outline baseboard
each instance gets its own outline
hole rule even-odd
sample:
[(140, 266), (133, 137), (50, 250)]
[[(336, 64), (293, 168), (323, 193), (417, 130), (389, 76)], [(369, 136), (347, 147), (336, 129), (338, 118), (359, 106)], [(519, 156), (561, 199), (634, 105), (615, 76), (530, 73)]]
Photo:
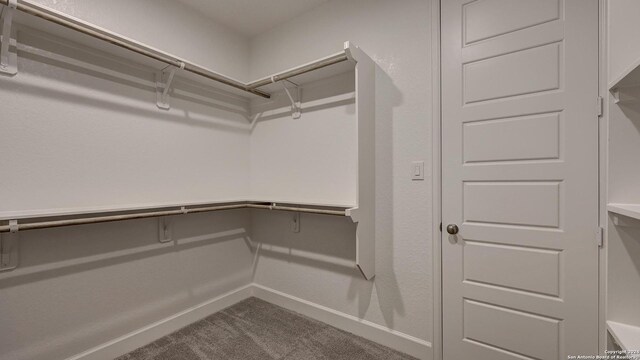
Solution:
[(69, 358), (66, 360), (95, 360), (112, 359), (127, 353), (180, 329), (190, 324), (235, 304), (252, 296), (323, 322), (343, 330), (397, 350), (422, 360), (433, 360), (432, 347), (431, 343), (363, 319), (322, 306), (258, 284), (249, 284), (166, 318)]
[(66, 360), (94, 360), (112, 359), (125, 354), (182, 328), (190, 324), (235, 304), (252, 296), (253, 289), (253, 285), (250, 284), (222, 295), (190, 308), (130, 333), (71, 357)]
[(413, 356), (422, 360), (433, 360), (432, 343), (388, 328), (372, 322), (316, 304), (258, 284), (253, 284), (253, 296), (274, 304), (299, 313), (362, 337)]

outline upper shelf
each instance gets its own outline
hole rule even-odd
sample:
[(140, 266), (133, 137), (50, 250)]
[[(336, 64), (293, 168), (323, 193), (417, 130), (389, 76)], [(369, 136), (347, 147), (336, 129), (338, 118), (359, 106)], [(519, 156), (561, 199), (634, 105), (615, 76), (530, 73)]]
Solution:
[[(215, 81), (214, 86), (226, 91), (248, 98), (262, 97), (270, 99), (270, 93), (281, 88), (274, 83), (284, 80), (289, 80), (299, 85), (353, 70), (356, 63), (351, 54), (352, 45), (347, 42), (342, 51), (290, 69), (270, 75), (260, 79), (246, 83), (204, 67), (184, 59), (87, 22), (27, 0), (18, 0), (16, 8), (17, 12), (13, 21), (27, 27), (36, 29), (48, 34), (61, 37), (82, 45), (116, 55), (159, 70), (163, 69), (169, 66), (174, 67), (183, 76), (194, 79), (201, 78)], [(8, 6), (9, 0), (0, 0), (0, 5)], [(102, 40), (96, 43), (95, 39)]]
[(612, 203), (607, 205), (607, 211), (611, 212), (640, 220), (640, 204), (626, 204)]
[[(607, 321), (607, 327), (610, 333), (613, 337), (618, 345), (624, 350), (632, 350), (637, 351), (640, 347), (640, 327), (629, 325), (611, 321)], [(639, 357), (640, 354), (635, 354), (635, 357), (631, 354), (634, 359)]]

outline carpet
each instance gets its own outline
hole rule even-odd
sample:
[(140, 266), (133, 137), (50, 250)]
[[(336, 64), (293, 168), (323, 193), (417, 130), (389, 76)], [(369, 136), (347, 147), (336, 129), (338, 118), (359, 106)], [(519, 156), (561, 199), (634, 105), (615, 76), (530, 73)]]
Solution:
[(250, 298), (245, 300), (120, 357), (116, 360), (219, 360), (267, 360), (271, 359), (294, 360), (416, 360), (414, 358), (347, 332), (256, 298)]

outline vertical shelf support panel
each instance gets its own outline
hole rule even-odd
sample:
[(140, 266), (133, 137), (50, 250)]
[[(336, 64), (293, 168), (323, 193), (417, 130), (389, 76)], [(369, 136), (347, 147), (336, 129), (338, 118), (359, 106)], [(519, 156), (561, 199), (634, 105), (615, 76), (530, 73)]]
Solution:
[(10, 0), (7, 5), (2, 10), (2, 16), (0, 19), (0, 24), (2, 32), (0, 50), (0, 72), (9, 75), (13, 75), (17, 74), (17, 51), (16, 30), (14, 25), (13, 27), (13, 18), (17, 5), (17, 0)]
[(348, 59), (356, 62), (355, 75), (357, 132), (358, 136), (357, 142), (358, 156), (357, 183), (357, 208), (349, 209), (348, 214), (357, 225), (356, 238), (356, 266), (367, 280), (375, 278), (375, 253), (376, 243), (375, 218), (376, 214), (375, 207), (375, 79), (375, 63), (361, 49), (347, 42), (343, 45)]

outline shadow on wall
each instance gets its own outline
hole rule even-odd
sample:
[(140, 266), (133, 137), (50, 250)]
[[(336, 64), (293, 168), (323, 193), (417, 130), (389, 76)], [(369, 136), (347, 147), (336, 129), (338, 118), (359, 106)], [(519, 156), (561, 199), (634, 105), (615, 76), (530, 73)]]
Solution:
[(41, 230), (32, 230), (19, 233), (19, 261), (17, 269), (0, 273), (0, 290), (13, 287), (126, 263), (131, 263), (154, 257), (171, 256), (177, 257), (181, 252), (231, 241), (243, 240), (250, 250), (247, 228), (248, 224), (247, 210), (231, 210), (214, 214), (193, 214), (174, 216), (170, 219), (173, 225), (172, 241), (165, 243), (159, 243), (158, 222), (157, 218), (75, 226)]
[[(377, 65), (376, 74), (376, 239), (376, 276), (373, 281), (366, 281), (355, 267), (356, 247), (356, 225), (348, 218), (318, 215), (301, 214), (300, 233), (291, 232), (292, 214), (279, 212), (253, 213), (252, 238), (257, 249), (254, 271), (260, 266), (260, 257), (275, 259), (282, 263), (290, 263), (301, 265), (305, 268), (316, 268), (336, 273), (351, 278), (347, 292), (341, 295), (331, 284), (322, 284), (322, 279), (318, 278), (318, 287), (327, 288), (332, 291), (326, 295), (332, 297), (345, 296), (348, 301), (358, 301), (358, 318), (365, 318), (371, 304), (374, 286), (378, 304), (386, 326), (393, 328), (395, 314), (404, 315), (405, 311), (402, 296), (395, 274), (393, 234), (394, 225), (393, 212), (393, 109), (402, 104), (402, 95), (389, 76)], [(270, 276), (294, 279), (301, 275), (287, 267), (279, 269), (260, 267), (260, 278), (266, 278)], [(302, 298), (305, 294), (297, 294), (295, 289), (277, 289)], [(324, 299), (314, 298), (309, 300), (322, 305)]]
[(177, 122), (209, 129), (223, 131), (248, 132), (249, 117), (247, 100), (238, 96), (190, 79), (177, 76), (170, 92), (172, 111), (159, 110), (156, 106), (156, 95), (154, 67), (159, 70), (167, 65), (158, 62), (147, 65), (140, 64), (39, 32), (35, 30), (30, 29), (19, 32), (19, 73), (13, 77), (0, 77), (4, 90), (19, 94), (28, 94), (61, 102), (106, 109), (132, 116)]
[[(640, 116), (640, 104), (634, 100), (630, 102), (621, 102), (617, 104), (617, 105), (626, 117), (625, 121), (628, 121), (632, 123), (638, 133), (640, 133)], [(629, 96), (636, 98), (640, 97), (640, 90), (636, 89), (627, 90)]]

